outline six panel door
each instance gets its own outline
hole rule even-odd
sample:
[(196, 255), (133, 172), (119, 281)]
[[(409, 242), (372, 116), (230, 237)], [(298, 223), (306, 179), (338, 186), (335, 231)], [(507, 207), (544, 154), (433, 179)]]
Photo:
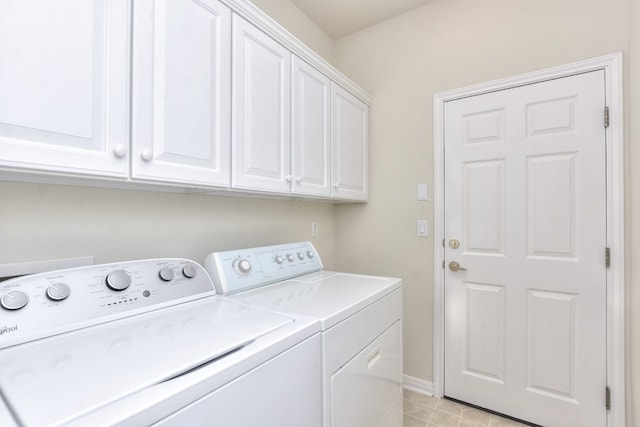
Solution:
[[(606, 382), (606, 191), (604, 107), (604, 70), (583, 74), (451, 101), (445, 104), (445, 395), (545, 426), (606, 426), (605, 392)], [(448, 263), (458, 262), (462, 270)]]

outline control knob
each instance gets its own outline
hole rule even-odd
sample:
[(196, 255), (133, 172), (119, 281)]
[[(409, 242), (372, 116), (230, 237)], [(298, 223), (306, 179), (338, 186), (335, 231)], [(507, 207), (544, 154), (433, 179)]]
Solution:
[(314, 255), (313, 251), (309, 250), (306, 254), (309, 259), (311, 259), (315, 256)]
[(106, 279), (106, 283), (108, 287), (112, 290), (117, 291), (122, 291), (126, 289), (130, 286), (132, 281), (131, 277), (127, 271), (123, 269), (119, 269), (111, 272), (107, 275)]
[(191, 264), (187, 264), (189, 265), (184, 266), (182, 270), (182, 273), (185, 277), (190, 279), (191, 278), (195, 277), (196, 273), (196, 268)]
[(63, 283), (55, 283), (48, 287), (46, 291), (46, 294), (48, 298), (54, 301), (61, 301), (67, 298), (70, 294), (70, 287)]
[(242, 274), (247, 274), (251, 269), (251, 264), (248, 260), (240, 258), (234, 261), (233, 266), (233, 267), (237, 273)]
[(22, 308), (27, 304), (29, 299), (27, 294), (25, 292), (14, 290), (6, 293), (0, 300), (0, 305), (4, 308), (8, 310), (18, 310)]
[(291, 254), (287, 254), (286, 257), (289, 262), (293, 262), (294, 260), (294, 256)]
[(303, 260), (304, 258), (304, 254), (301, 252), (299, 252), (298, 251), (297, 256), (299, 260)]
[(282, 264), (284, 262), (284, 258), (281, 256), (279, 255), (275, 257), (275, 262), (278, 264)]
[(174, 279), (175, 275), (173, 269), (169, 267), (164, 267), (159, 271), (159, 275), (160, 279), (166, 282), (168, 282)]

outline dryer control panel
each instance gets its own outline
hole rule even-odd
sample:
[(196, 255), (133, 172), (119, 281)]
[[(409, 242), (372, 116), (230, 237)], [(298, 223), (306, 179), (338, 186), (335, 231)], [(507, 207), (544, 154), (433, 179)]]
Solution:
[(38, 339), (106, 322), (213, 295), (215, 291), (210, 278), (204, 268), (196, 262), (184, 259), (154, 259), (88, 266), (42, 273), (15, 278), (0, 283), (0, 349)]
[(270, 284), (317, 271), (322, 270), (323, 266), (320, 257), (311, 242), (294, 243), (210, 253), (205, 260), (205, 268), (212, 278), (216, 291), (220, 294), (230, 294)]

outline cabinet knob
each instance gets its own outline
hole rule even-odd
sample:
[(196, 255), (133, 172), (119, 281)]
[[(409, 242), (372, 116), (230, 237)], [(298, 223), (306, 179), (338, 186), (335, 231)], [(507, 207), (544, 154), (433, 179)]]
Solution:
[(295, 178), (295, 182), (298, 184), (302, 183), (301, 182), (301, 178), (302, 177), (298, 176)]
[(118, 144), (114, 147), (113, 151), (114, 155), (119, 158), (123, 158), (126, 156), (127, 152), (127, 148), (122, 144)]
[(285, 178), (285, 179), (287, 182), (291, 182), (292, 181), (292, 177), (291, 175), (287, 175)]
[(147, 149), (143, 149), (141, 152), (141, 158), (145, 161), (149, 161), (153, 159), (153, 153), (151, 150)]

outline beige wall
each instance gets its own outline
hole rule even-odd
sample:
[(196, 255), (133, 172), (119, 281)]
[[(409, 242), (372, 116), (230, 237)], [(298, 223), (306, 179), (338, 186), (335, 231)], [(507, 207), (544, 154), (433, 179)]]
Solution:
[[(436, 0), (427, 5), (337, 41), (334, 52), (337, 67), (374, 96), (370, 112), (370, 202), (366, 205), (345, 205), (336, 207), (336, 265), (338, 269), (403, 277), (405, 287), (404, 373), (432, 381), (433, 273), (433, 239), (416, 237), (416, 219), (428, 218), (433, 234), (433, 202), (416, 202), (416, 184), (428, 183), (432, 195), (433, 183), (433, 94), (447, 90), (620, 51), (629, 59), (629, 23), (640, 23), (640, 19), (629, 18), (629, 6), (626, 0), (543, 0), (532, 2), (505, 0)], [(640, 300), (637, 292), (627, 294), (633, 306), (629, 347), (635, 356), (629, 374), (637, 391), (640, 386), (640, 325)], [(628, 219), (640, 202), (640, 173), (632, 170), (634, 164), (640, 165), (637, 151), (631, 147), (627, 163)], [(640, 242), (640, 235), (628, 220), (630, 243), (626, 261), (632, 264), (634, 250)], [(627, 123), (640, 115), (633, 108), (635, 99), (640, 100), (640, 92), (637, 88), (631, 95), (631, 115), (627, 114)], [(640, 422), (640, 400), (634, 407), (629, 399), (628, 412), (635, 411), (636, 424)], [(640, 280), (639, 266), (632, 266), (629, 284)], [(633, 40), (640, 42), (640, 38), (634, 29)], [(640, 56), (639, 46), (631, 51)]]
[[(52, 185), (28, 184), (0, 182), (0, 242), (0, 263), (94, 255), (96, 263), (156, 257), (183, 257), (203, 262), (207, 254), (213, 251), (307, 240), (312, 240), (328, 267), (333, 267), (334, 210), (332, 204), (279, 200), (264, 200), (252, 198), (226, 197)], [(311, 238), (311, 222), (319, 222), (319, 237)]]

